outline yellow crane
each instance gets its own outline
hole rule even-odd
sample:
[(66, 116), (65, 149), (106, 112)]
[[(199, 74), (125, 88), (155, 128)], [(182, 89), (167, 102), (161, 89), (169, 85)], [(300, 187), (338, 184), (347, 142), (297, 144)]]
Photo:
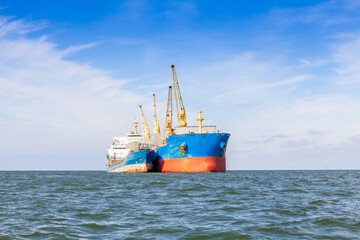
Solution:
[(156, 96), (157, 95), (153, 94), (153, 129), (154, 133), (160, 133), (160, 129), (158, 117), (156, 101)]
[(165, 130), (172, 131), (172, 99), (172, 86), (170, 85), (168, 89), (168, 95), (167, 106), (166, 113), (165, 126)]
[(179, 86), (177, 77), (174, 65), (171, 65), (172, 74), (174, 91), (175, 97), (176, 106), (177, 112), (178, 123), (180, 127), (182, 127), (187, 126), (185, 110), (182, 99)]
[(143, 110), (141, 105), (139, 105), (140, 112), (141, 118), (142, 129), (142, 133), (145, 137), (145, 139), (149, 139), (150, 137), (149, 125), (147, 124)]

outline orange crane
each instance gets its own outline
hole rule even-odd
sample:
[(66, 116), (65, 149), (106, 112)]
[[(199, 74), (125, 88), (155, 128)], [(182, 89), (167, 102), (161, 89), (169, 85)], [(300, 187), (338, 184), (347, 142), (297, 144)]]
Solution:
[(180, 127), (184, 127), (187, 126), (185, 110), (182, 99), (181, 95), (178, 81), (174, 65), (171, 65), (172, 74), (174, 91), (175, 97), (176, 107), (177, 113), (178, 123)]
[(172, 131), (172, 109), (172, 86), (170, 85), (168, 89), (168, 95), (167, 106), (166, 113), (165, 126), (165, 130)]
[(156, 101), (156, 97), (154, 93), (153, 95), (153, 127), (154, 133), (160, 133), (160, 129), (158, 117), (157, 108)]
[(141, 118), (142, 129), (142, 133), (145, 137), (145, 139), (149, 139), (150, 137), (149, 125), (147, 124), (143, 110), (141, 105), (139, 105), (140, 112)]

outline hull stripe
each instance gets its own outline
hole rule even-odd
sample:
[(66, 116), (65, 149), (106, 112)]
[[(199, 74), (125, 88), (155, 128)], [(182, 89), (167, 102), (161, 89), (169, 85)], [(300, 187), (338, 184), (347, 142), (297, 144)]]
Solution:
[(155, 171), (164, 172), (226, 172), (226, 164), (225, 157), (186, 157), (184, 158), (180, 158), (160, 159), (157, 161)]

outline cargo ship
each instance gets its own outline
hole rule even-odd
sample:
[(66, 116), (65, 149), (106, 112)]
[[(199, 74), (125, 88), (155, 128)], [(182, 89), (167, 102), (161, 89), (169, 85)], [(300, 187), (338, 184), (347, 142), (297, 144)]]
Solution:
[[(106, 156), (106, 167), (108, 172), (225, 172), (227, 168), (226, 151), (227, 145), (230, 135), (229, 133), (220, 133), (215, 126), (206, 126), (202, 124), (203, 120), (202, 111), (198, 111), (198, 126), (187, 126), (185, 110), (174, 65), (171, 65), (173, 84), (169, 86), (168, 91), (167, 106), (164, 131), (160, 131), (155, 94), (153, 94), (153, 134), (150, 134), (150, 129), (148, 125), (141, 105), (139, 106), (141, 119), (142, 133), (138, 133), (138, 123), (135, 118), (133, 123), (134, 127), (132, 132), (129, 129), (125, 137), (114, 137), (111, 147), (108, 150)], [(174, 98), (177, 114), (178, 126), (173, 126), (172, 118), (173, 116), (173, 104), (172, 89), (174, 89)]]

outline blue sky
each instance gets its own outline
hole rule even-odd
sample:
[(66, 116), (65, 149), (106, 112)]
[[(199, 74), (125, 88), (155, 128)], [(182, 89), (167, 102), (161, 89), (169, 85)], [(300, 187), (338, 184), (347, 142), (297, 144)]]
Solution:
[(170, 65), (175, 63), (190, 124), (195, 124), (196, 111), (202, 108), (206, 124), (216, 124), (219, 129), (232, 134), (228, 150), (230, 169), (360, 169), (360, 95), (360, 0), (334, 1), (178, 1), (100, 1), (42, 1), (27, 1), (7, 0), (0, 3), (0, 170), (37, 169), (45, 170), (104, 169), (104, 156), (113, 136), (124, 134), (128, 124), (138, 112), (138, 105), (142, 103), (149, 123), (151, 120), (151, 98), (153, 92), (157, 94), (160, 118), (164, 117), (167, 86), (171, 81)]

